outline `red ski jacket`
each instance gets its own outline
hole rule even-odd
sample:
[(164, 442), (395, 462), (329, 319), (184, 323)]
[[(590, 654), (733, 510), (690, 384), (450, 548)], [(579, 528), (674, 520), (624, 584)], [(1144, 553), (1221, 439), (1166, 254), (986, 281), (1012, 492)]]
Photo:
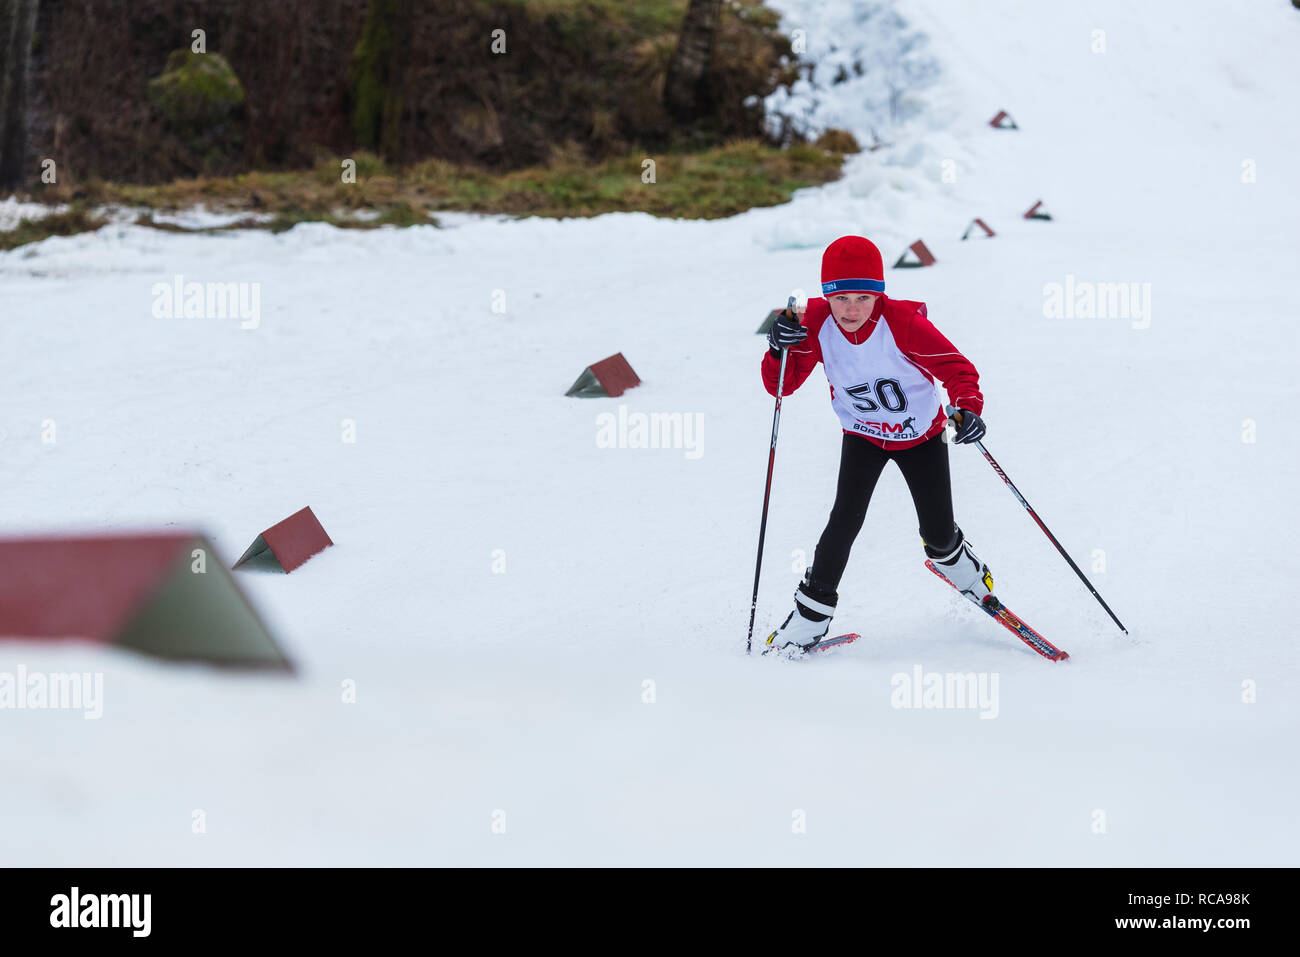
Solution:
[[(981, 415), (984, 406), (977, 370), (930, 321), (923, 302), (889, 299), (881, 294), (868, 321), (854, 333), (845, 333), (830, 315), (829, 302), (823, 298), (809, 299), (802, 323), (809, 333), (804, 341), (789, 351), (785, 373), (783, 396), (799, 389), (819, 362), (824, 364), (834, 406), (846, 433), (860, 435), (882, 448), (899, 451), (922, 443), (942, 431), (946, 417), (934, 381), (944, 384), (951, 404)], [(775, 397), (780, 361), (768, 351), (760, 367), (767, 392)]]

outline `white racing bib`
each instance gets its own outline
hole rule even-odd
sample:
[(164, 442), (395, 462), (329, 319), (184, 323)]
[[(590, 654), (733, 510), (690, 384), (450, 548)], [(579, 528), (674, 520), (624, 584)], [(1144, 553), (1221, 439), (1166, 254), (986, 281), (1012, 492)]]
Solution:
[(887, 441), (905, 441), (919, 439), (934, 421), (942, 405), (937, 385), (900, 352), (883, 314), (868, 339), (860, 345), (850, 343), (832, 316), (822, 324), (818, 337), (825, 373), (832, 388), (832, 403), (844, 430)]

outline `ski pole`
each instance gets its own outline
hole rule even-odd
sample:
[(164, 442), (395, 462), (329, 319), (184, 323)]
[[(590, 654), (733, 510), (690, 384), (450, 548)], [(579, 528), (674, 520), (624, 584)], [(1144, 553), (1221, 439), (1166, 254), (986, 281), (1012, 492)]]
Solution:
[[(746, 646), (746, 653), (750, 655), (756, 610), (765, 533), (778, 433), (784, 376), (789, 349), (784, 347), (781, 351), (781, 360), (776, 397), (766, 482), (764, 495), (751, 608)], [(791, 296), (788, 301), (787, 312), (793, 315), (795, 297)]]
[[(1128, 635), (1127, 630), (1081, 571), (1049, 529), (1045, 525), (1033, 509), (985, 447), (978, 439), (975, 444), (980, 451), (1022, 505), (1094, 596), (1124, 634)], [(948, 415), (955, 418), (957, 426), (960, 426), (961, 412), (949, 405), (945, 407)]]

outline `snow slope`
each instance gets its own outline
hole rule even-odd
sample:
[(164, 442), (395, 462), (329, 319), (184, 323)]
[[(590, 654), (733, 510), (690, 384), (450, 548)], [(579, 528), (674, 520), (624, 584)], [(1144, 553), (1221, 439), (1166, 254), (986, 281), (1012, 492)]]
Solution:
[[(0, 670), (104, 672), (104, 717), (89, 721), (75, 711), (0, 710), (1, 862), (19, 864), (401, 864), (1294, 865), (1298, 664), (1286, 573), (1300, 464), (1285, 413), (1297, 360), (1293, 268), (1300, 200), (1289, 174), (1300, 138), (1291, 117), (1300, 15), (1285, 4), (1255, 4), (1247, 17), (1210, 0), (1056, 3), (902, 0), (892, 5), (779, 0), (789, 29), (806, 28), (812, 55), (844, 57), (819, 38), (867, 35), (894, 9), (943, 71), (910, 95), (911, 120), (895, 129), (855, 82), (806, 91), (806, 122), (888, 130), (889, 148), (855, 157), (844, 180), (723, 222), (664, 221), (638, 214), (558, 221), (445, 216), (444, 226), (356, 233), (307, 224), (284, 234), (177, 235), (122, 225), (0, 254), (4, 368), (0, 414), (0, 528), (5, 532), (199, 525), (232, 561), (259, 530), (309, 503), (337, 544), (290, 576), (239, 576), (303, 672), (297, 680), (234, 677), (71, 645), (0, 642)], [(815, 291), (822, 248), (845, 232), (872, 236), (889, 259), (923, 236), (940, 265), (886, 275), (891, 295), (928, 301), (932, 319), (981, 369), (990, 449), (1082, 567), (1115, 610), (1133, 635), (1124, 639), (974, 449), (953, 450), (956, 510), (1009, 605), (1074, 656), (1059, 667), (1039, 658), (925, 572), (910, 501), (896, 469), (884, 475), (843, 583), (838, 624), (865, 637), (834, 657), (789, 665), (743, 654), (772, 404), (759, 382), (757, 322), (793, 290)], [(840, 434), (819, 372), (784, 405), (760, 602), (759, 639), (788, 613), (799, 549), (810, 558), (833, 497)], [(152, 287), (179, 274), (192, 281), (260, 283), (261, 321), (154, 319)], [(1075, 282), (1150, 284), (1150, 319), (1045, 317), (1045, 285)], [(599, 415), (636, 411), (699, 415), (699, 450), (598, 447)], [(996, 709), (894, 707), (894, 684), (915, 670), (997, 676)], [(562, 394), (585, 365), (622, 350), (645, 383), (620, 399), (572, 400)], [(999, 232), (992, 242), (956, 241), (973, 215)], [(1057, 219), (1047, 224), (1018, 217), (1040, 197)], [(986, 126), (1000, 108), (1015, 115), (1019, 133)]]

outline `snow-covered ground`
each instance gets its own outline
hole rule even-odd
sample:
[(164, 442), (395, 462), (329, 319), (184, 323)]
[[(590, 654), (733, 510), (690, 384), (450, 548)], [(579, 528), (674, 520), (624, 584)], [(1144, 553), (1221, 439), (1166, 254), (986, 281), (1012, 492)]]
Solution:
[[(1294, 261), (1300, 230), (1294, 113), (1300, 14), (1283, 3), (1230, 7), (1213, 0), (1048, 4), (1017, 0), (901, 0), (892, 6), (943, 71), (910, 94), (910, 120), (895, 129), (847, 83), (817, 92), (809, 123), (879, 129), (890, 147), (852, 159), (844, 180), (723, 222), (666, 221), (638, 214), (560, 221), (443, 216), (443, 228), (178, 235), (121, 224), (0, 254), (4, 376), (0, 383), (0, 531), (201, 526), (232, 561), (261, 529), (309, 503), (337, 544), (291, 575), (239, 575), (302, 673), (297, 679), (235, 677), (72, 644), (0, 643), (0, 670), (104, 672), (103, 713), (0, 709), (0, 861), (16, 864), (457, 864), (1294, 865), (1298, 654), (1288, 602), (1299, 458), (1287, 415), (1297, 357)], [(925, 571), (907, 490), (893, 468), (883, 477), (842, 586), (838, 624), (865, 637), (832, 657), (791, 664), (743, 654), (772, 405), (759, 380), (759, 320), (793, 290), (816, 291), (823, 246), (846, 232), (873, 237), (889, 260), (923, 237), (939, 265), (886, 274), (892, 296), (928, 301), (932, 319), (981, 369), (989, 448), (1131, 630), (1124, 639), (974, 449), (953, 449), (956, 510), (1009, 605), (1073, 655), (1063, 666), (1039, 658)], [(810, 557), (833, 497), (840, 433), (819, 372), (784, 405), (757, 629), (763, 636), (788, 613), (800, 550)], [(186, 281), (258, 283), (259, 320), (154, 318), (154, 284)], [(689, 449), (600, 447), (602, 414), (681, 413), (698, 426)], [(1052, 284), (1136, 283), (1141, 316), (1049, 318)], [(921, 675), (975, 674), (991, 696), (976, 708), (897, 708), (899, 683)], [(877, 4), (778, 0), (811, 52)], [(563, 397), (583, 366), (620, 350), (645, 382), (618, 400)], [(998, 231), (991, 241), (957, 241), (975, 215)], [(1019, 218), (1039, 198), (1055, 221)], [(1019, 132), (986, 126), (1004, 108)]]
[(0, 231), (14, 229), (23, 219), (39, 219), (53, 212), (61, 212), (66, 207), (53, 207), (38, 203), (21, 201), (15, 196), (10, 196), (0, 200)]

